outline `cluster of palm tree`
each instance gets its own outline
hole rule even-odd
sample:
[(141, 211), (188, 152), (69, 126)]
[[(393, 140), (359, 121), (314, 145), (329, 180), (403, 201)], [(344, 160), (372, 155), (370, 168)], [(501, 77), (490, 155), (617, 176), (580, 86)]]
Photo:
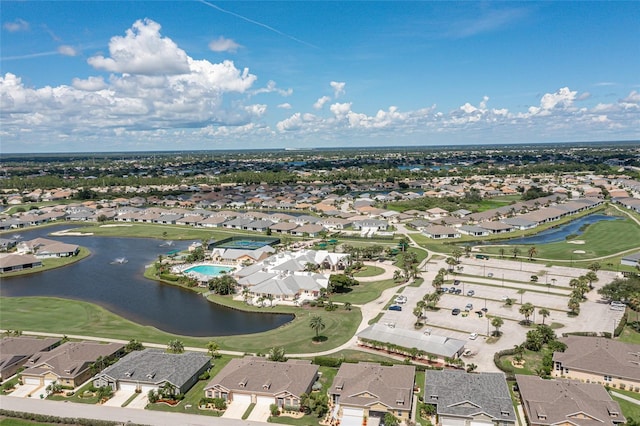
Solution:
[(167, 347), (167, 352), (177, 354), (184, 353), (185, 349), (184, 350), (184, 345), (182, 341), (175, 339), (170, 341), (169, 340)]
[(439, 292), (443, 284), (444, 284), (445, 278), (448, 273), (448, 272), (445, 268), (441, 268), (436, 275), (436, 276), (432, 282), (432, 286), (435, 288), (436, 292)]
[(349, 254), (351, 259), (354, 261), (359, 261), (365, 259), (371, 260), (381, 256), (381, 254), (385, 253), (385, 248), (380, 245), (369, 245), (362, 247), (343, 244), (342, 249), (343, 252)]
[(585, 295), (587, 293), (593, 289), (593, 283), (598, 281), (597, 274), (592, 270), (584, 275), (571, 279), (569, 283), (573, 290), (572, 291), (567, 305), (572, 315), (578, 315), (580, 311), (580, 303), (586, 300)]

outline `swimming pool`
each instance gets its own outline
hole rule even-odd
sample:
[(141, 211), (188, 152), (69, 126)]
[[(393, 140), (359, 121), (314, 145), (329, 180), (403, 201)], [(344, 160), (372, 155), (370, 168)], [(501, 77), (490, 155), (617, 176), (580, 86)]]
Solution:
[(215, 277), (220, 275), (224, 273), (228, 273), (235, 268), (221, 266), (211, 265), (197, 265), (184, 270), (183, 273), (195, 272), (204, 275)]

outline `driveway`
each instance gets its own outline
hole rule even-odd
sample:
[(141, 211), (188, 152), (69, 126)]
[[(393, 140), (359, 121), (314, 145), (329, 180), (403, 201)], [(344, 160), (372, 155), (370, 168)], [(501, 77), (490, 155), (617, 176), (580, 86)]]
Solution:
[(234, 419), (241, 419), (243, 415), (251, 404), (249, 402), (239, 401), (232, 401), (228, 406), (224, 413), (221, 417), (225, 418)]
[(45, 393), (45, 389), (40, 385), (18, 385), (14, 391), (9, 394), (9, 396), (14, 397), (24, 398), (31, 394), (35, 398), (39, 398), (39, 393)]
[(130, 402), (127, 406), (127, 408), (137, 409), (141, 409), (144, 410), (148, 404), (149, 403), (147, 394), (143, 392), (139, 395), (139, 396)]
[(121, 407), (131, 396), (135, 394), (135, 391), (119, 390), (115, 392), (113, 397), (106, 401), (103, 405), (106, 406), (117, 407)]
[(258, 401), (248, 417), (248, 420), (264, 422), (268, 422), (267, 421), (270, 415), (270, 406), (274, 401)]

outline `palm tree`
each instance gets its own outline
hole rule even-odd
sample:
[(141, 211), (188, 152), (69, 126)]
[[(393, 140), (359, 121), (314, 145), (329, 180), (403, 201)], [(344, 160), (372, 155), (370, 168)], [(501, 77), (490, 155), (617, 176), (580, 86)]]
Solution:
[(311, 317), (309, 326), (316, 332), (315, 340), (319, 340), (319, 332), (323, 330), (326, 326), (326, 325), (323, 320), (319, 315), (315, 315)]
[(502, 318), (498, 317), (494, 317), (491, 321), (491, 324), (495, 329), (494, 335), (499, 336), (500, 336), (500, 327), (504, 324), (504, 320)]
[(410, 241), (408, 237), (406, 236), (402, 236), (404, 237), (401, 237), (398, 243), (398, 245), (402, 252), (405, 252), (406, 250), (409, 246)]
[(520, 253), (520, 248), (518, 246), (514, 246), (512, 250), (513, 256), (515, 258), (517, 258)]
[(601, 265), (600, 263), (596, 261), (597, 262), (592, 262), (587, 268), (593, 272), (596, 273), (601, 269)]
[(395, 281), (399, 281), (402, 277), (402, 272), (399, 270), (395, 270), (393, 276), (393, 280)]
[(184, 346), (182, 342), (176, 339), (172, 340), (168, 343), (167, 352), (172, 353), (178, 354), (184, 352)]
[(457, 261), (452, 257), (448, 257), (445, 262), (449, 267), (449, 271), (452, 272), (454, 267), (457, 263)]
[(589, 271), (589, 272), (584, 275), (584, 276), (588, 281), (590, 289), (593, 289), (593, 285), (592, 284), (593, 282), (597, 282), (599, 280), (596, 273), (593, 271)]
[(577, 297), (572, 297), (568, 302), (568, 308), (570, 309), (570, 313), (574, 315), (578, 315), (580, 310), (580, 301)]
[(545, 323), (545, 319), (551, 315), (549, 314), (551, 314), (549, 310), (543, 307), (538, 311), (539, 315), (541, 315), (543, 319), (542, 324), (543, 326)]
[(503, 258), (504, 258), (505, 253), (505, 249), (504, 247), (500, 247), (499, 249), (500, 257)]
[(535, 306), (528, 302), (524, 304), (519, 308), (519, 313), (523, 315), (525, 318), (525, 322), (526, 324), (530, 324), (530, 319), (529, 319), (531, 315), (535, 310)]
[(472, 249), (471, 245), (467, 244), (466, 246), (465, 244), (464, 250), (466, 257), (470, 257), (470, 256)]
[(344, 305), (345, 310), (350, 311), (352, 308), (352, 304), (349, 302), (345, 302)]
[(420, 325), (420, 320), (423, 314), (423, 309), (418, 306), (416, 306), (413, 310), (413, 315), (416, 316), (416, 324), (415, 322), (414, 326), (417, 327)]
[(269, 350), (268, 356), (271, 361), (278, 362), (286, 362), (287, 360), (284, 348), (282, 347), (274, 347)]
[(535, 246), (532, 246), (528, 249), (529, 261), (532, 261), (533, 257), (533, 256), (537, 254), (537, 250)]
[(457, 247), (452, 250), (452, 255), (456, 262), (457, 264), (459, 261), (460, 257), (462, 257), (463, 253), (464, 253), (462, 249), (458, 247)]

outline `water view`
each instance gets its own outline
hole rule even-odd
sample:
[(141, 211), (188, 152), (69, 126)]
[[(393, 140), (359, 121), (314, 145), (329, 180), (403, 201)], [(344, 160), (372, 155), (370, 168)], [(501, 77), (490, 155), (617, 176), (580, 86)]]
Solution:
[(210, 276), (212, 277), (216, 277), (222, 274), (227, 273), (233, 270), (233, 268), (221, 266), (211, 265), (197, 265), (184, 270), (185, 273), (194, 272), (204, 275)]
[(568, 223), (555, 227), (550, 228), (532, 236), (517, 238), (501, 241), (496, 244), (523, 245), (529, 245), (544, 244), (565, 241), (568, 236), (577, 236), (582, 235), (587, 226), (602, 221), (620, 220), (622, 218), (614, 216), (609, 216), (602, 214), (590, 214), (574, 220)]
[(66, 267), (17, 277), (3, 277), (0, 296), (7, 297), (41, 296), (58, 297), (92, 302), (139, 324), (153, 326), (164, 331), (188, 336), (212, 336), (256, 333), (276, 328), (292, 320), (292, 315), (242, 312), (211, 303), (197, 293), (144, 278), (144, 266), (154, 262), (160, 254), (166, 255), (168, 250), (185, 249), (192, 242), (174, 242), (170, 247), (162, 246), (160, 241), (153, 239), (104, 237), (48, 237), (49, 232), (69, 228), (68, 225), (27, 231), (18, 233), (21, 240), (43, 237), (87, 247), (92, 253), (90, 257)]

